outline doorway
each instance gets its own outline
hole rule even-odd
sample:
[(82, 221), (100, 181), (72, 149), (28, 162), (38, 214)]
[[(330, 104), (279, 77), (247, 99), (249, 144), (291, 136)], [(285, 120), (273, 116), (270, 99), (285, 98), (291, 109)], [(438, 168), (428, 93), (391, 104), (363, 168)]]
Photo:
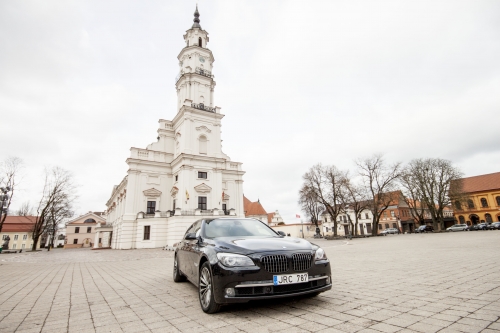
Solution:
[(479, 222), (479, 217), (475, 214), (471, 214), (470, 217), (470, 219), (473, 225), (477, 225)]

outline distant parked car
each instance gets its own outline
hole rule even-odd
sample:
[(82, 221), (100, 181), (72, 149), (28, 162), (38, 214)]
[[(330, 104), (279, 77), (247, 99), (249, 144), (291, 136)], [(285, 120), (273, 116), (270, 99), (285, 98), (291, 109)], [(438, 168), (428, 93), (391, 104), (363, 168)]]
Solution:
[(490, 227), (491, 230), (500, 230), (500, 222), (495, 222), (491, 224)]
[(483, 223), (478, 224), (478, 230), (487, 230), (491, 229), (488, 227), (490, 227), (489, 223), (487, 223), (483, 222)]
[(454, 231), (466, 231), (468, 230), (468, 226), (465, 224), (456, 224), (449, 227), (445, 230), (450, 232)]
[(477, 225), (470, 225), (468, 229), (468, 231), (475, 231), (479, 230), (479, 226)]
[(381, 235), (394, 234), (398, 234), (400, 233), (398, 229), (396, 228), (388, 228), (380, 232)]
[(414, 231), (417, 233), (422, 233), (433, 232), (434, 230), (433, 226), (425, 225), (423, 225), (419, 227)]

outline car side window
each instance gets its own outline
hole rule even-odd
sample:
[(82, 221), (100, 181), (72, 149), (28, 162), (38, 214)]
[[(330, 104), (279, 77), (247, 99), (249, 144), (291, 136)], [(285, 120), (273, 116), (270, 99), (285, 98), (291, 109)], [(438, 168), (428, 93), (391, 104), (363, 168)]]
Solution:
[(185, 238), (188, 233), (193, 233), (197, 234), (198, 237), (199, 233), (200, 228), (201, 230), (201, 225), (202, 221), (200, 220), (195, 222), (189, 227), (184, 236)]
[(187, 230), (184, 236), (185, 237), (188, 233), (192, 233), (196, 232), (194, 230), (198, 221), (194, 223), (187, 229)]
[(193, 233), (197, 234), (196, 235), (196, 237), (200, 237), (199, 236), (201, 232), (201, 229), (202, 221), (197, 221), (199, 222), (196, 222), (194, 226)]

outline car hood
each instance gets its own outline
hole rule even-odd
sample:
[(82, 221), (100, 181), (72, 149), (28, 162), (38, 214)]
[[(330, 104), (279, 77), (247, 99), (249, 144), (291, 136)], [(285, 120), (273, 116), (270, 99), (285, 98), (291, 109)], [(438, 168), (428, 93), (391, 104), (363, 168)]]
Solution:
[(287, 237), (283, 238), (272, 237), (264, 238), (256, 237), (240, 238), (222, 237), (216, 239), (216, 246), (223, 251), (247, 254), (258, 252), (291, 251), (308, 251), (315, 250), (317, 247), (304, 239)]

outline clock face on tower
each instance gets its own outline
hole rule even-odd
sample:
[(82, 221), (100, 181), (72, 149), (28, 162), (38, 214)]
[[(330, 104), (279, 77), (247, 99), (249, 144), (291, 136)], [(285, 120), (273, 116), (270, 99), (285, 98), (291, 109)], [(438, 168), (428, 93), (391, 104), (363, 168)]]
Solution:
[(200, 62), (203, 62), (201, 63), (205, 62), (205, 58), (204, 57), (201, 57), (199, 58)]

